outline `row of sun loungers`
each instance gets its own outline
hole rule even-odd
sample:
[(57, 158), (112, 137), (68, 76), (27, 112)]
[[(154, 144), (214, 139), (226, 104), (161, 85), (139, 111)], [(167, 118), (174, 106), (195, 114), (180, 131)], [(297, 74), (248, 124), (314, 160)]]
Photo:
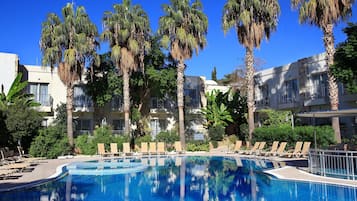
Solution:
[[(14, 177), (14, 174), (18, 173), (22, 173), (22, 172), (31, 170), (33, 165), (34, 166), (38, 163), (40, 163), (43, 158), (34, 158), (27, 154), (24, 154), (24, 152), (21, 146), (17, 146), (18, 154), (15, 154), (14, 151), (10, 150), (7, 148), (0, 148), (1, 157), (0, 170), (0, 179), (6, 179)], [(17, 174), (16, 178), (17, 177), (22, 176)]]
[[(98, 143), (98, 154), (102, 156), (118, 156), (123, 155), (125, 156), (134, 154), (135, 153), (131, 151), (129, 143), (123, 143), (123, 149), (121, 153), (118, 149), (117, 143), (110, 143), (110, 152), (105, 151), (105, 144), (103, 143)], [(140, 147), (140, 151), (136, 154), (146, 155), (157, 154), (166, 154), (165, 143), (163, 142), (142, 142)], [(174, 144), (175, 152), (177, 153), (181, 153), (183, 152), (181, 144), (181, 142), (177, 141)]]
[(283, 142), (275, 141), (273, 142), (270, 150), (265, 150), (266, 142), (255, 142), (252, 148), (247, 147), (246, 145), (246, 150), (242, 149), (242, 141), (238, 141), (237, 140), (234, 148), (235, 153), (251, 155), (268, 156), (292, 157), (296, 157), (297, 158), (302, 157), (306, 157), (308, 153), (310, 148), (311, 142), (305, 142), (297, 141), (294, 150), (291, 150), (285, 151), (286, 145), (287, 147), (287, 142)]

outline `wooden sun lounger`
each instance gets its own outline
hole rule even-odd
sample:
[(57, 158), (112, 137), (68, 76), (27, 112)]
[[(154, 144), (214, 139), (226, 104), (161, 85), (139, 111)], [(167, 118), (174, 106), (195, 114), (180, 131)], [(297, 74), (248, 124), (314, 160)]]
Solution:
[(262, 143), (261, 141), (258, 147), (255, 151), (251, 152), (251, 154), (260, 155), (260, 154), (263, 150), (266, 144), (266, 143), (264, 140)]
[(97, 149), (99, 155), (103, 157), (106, 156), (110, 155), (111, 153), (105, 151), (105, 147), (104, 143), (98, 143), (97, 146), (98, 151)]
[(157, 145), (157, 154), (166, 154), (165, 147), (165, 143), (163, 142), (158, 142)]
[(279, 156), (283, 154), (285, 150), (287, 143), (288, 142), (281, 142), (278, 148), (275, 152), (268, 152), (267, 151), (266, 156)]
[(149, 145), (149, 154), (157, 154), (156, 143), (157, 142), (150, 142)]
[(176, 152), (179, 153), (183, 153), (183, 151), (182, 146), (180, 141), (175, 141), (174, 146)]
[(271, 150), (269, 151), (263, 151), (259, 154), (262, 155), (267, 156), (271, 154), (271, 153), (275, 153), (277, 151), (279, 143), (279, 141), (274, 141), (271, 147)]
[(123, 152), (124, 156), (131, 155), (132, 153), (130, 149), (130, 143), (129, 142), (125, 142), (124, 144), (123, 142)]
[(309, 152), (310, 147), (311, 143), (312, 142), (304, 142), (303, 145), (301, 152), (299, 153), (294, 154), (294, 157), (306, 157)]
[(302, 148), (303, 142), (300, 141), (296, 142), (296, 143), (295, 147), (293, 151), (290, 150), (290, 151), (282, 153), (280, 156), (283, 157), (292, 157), (298, 153), (300, 153)]
[(111, 149), (110, 154), (114, 156), (117, 155), (119, 156), (120, 155), (120, 151), (119, 153), (117, 143), (110, 143), (110, 151)]
[(0, 178), (2, 179), (6, 179), (11, 176), (15, 173), (16, 173), (19, 171), (15, 169), (0, 169)]
[(233, 152), (234, 151), (235, 153), (239, 153), (241, 151), (242, 141), (241, 140), (237, 140), (235, 144)]
[(145, 155), (143, 154), (147, 155), (149, 152), (148, 147), (148, 143), (146, 142), (141, 142), (141, 149), (140, 147), (141, 151), (140, 150), (141, 154)]
[(249, 150), (247, 150), (244, 152), (242, 153), (245, 154), (251, 154), (255, 152), (258, 148), (260, 144), (260, 142), (255, 142), (254, 146)]

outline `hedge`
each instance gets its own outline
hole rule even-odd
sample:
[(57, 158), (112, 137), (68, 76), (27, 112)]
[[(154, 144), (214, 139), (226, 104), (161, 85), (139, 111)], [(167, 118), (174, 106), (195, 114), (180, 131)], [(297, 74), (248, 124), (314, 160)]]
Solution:
[(331, 126), (297, 126), (293, 128), (287, 124), (282, 126), (278, 126), (260, 127), (255, 129), (253, 136), (253, 141), (265, 141), (269, 143), (276, 141), (280, 141), (280, 142), (284, 141), (288, 142), (289, 146), (294, 146), (297, 141), (308, 141), (312, 142), (312, 146), (314, 146), (314, 131), (316, 131), (316, 137), (317, 147), (323, 148), (335, 143), (334, 132)]

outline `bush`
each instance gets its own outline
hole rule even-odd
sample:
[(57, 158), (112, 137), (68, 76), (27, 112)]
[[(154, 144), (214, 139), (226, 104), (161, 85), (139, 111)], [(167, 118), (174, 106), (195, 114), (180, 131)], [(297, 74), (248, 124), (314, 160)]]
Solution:
[(211, 141), (220, 141), (222, 140), (225, 133), (225, 128), (223, 126), (219, 125), (214, 127), (209, 128), (208, 133), (209, 131), (209, 136)]
[(186, 150), (189, 151), (209, 151), (209, 144), (208, 142), (200, 141), (191, 141), (186, 144)]
[(97, 149), (97, 145), (94, 145), (94, 143), (92, 143), (92, 138), (87, 134), (81, 134), (83, 135), (79, 135), (75, 140), (75, 145), (78, 150), (80, 154), (90, 155), (94, 155), (96, 153)]
[(169, 132), (165, 131), (166, 132), (160, 132), (156, 137), (156, 141), (163, 142), (165, 142), (167, 144), (173, 144), (174, 142), (179, 140), (179, 135), (178, 137), (177, 133), (173, 132)]
[(141, 142), (151, 142), (152, 140), (152, 139), (151, 135), (145, 135), (140, 137), (139, 137), (135, 139), (135, 143), (137, 146), (141, 146)]
[(288, 142), (290, 146), (294, 146), (297, 141), (308, 141), (312, 142), (313, 147), (314, 145), (314, 130), (316, 130), (316, 141), (318, 147), (326, 147), (331, 144), (335, 143), (334, 138), (334, 134), (333, 130), (331, 126), (297, 126), (292, 129), (292, 127), (288, 125), (283, 125), (279, 126), (262, 127), (254, 129), (253, 141), (265, 141), (269, 142), (278, 141), (284, 141)]
[(29, 153), (33, 156), (36, 157), (57, 158), (58, 156), (65, 155), (71, 153), (71, 150), (69, 145), (67, 136), (65, 135), (65, 131), (64, 127), (60, 126), (50, 126), (50, 127), (43, 129), (39, 130), (39, 134), (34, 140), (31, 144)]
[(123, 145), (122, 147), (123, 142), (129, 142), (129, 137), (126, 135), (119, 136), (115, 136), (113, 135), (110, 127), (108, 126), (102, 126), (104, 127), (99, 127), (94, 130), (94, 134), (93, 137), (92, 137), (88, 135), (81, 135), (76, 138), (76, 147), (79, 149), (81, 154), (89, 155), (93, 155), (97, 153), (97, 144), (100, 143), (104, 143), (106, 148), (106, 150), (110, 150), (110, 146), (109, 148), (110, 143), (117, 143), (119, 149), (122, 150)]

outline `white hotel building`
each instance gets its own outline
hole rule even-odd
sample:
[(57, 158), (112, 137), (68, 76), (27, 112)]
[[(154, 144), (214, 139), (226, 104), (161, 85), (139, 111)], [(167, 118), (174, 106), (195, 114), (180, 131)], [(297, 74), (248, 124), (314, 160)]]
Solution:
[[(270, 108), (280, 110), (290, 110), (295, 112), (318, 111), (329, 109), (326, 68), (323, 53), (312, 57), (301, 59), (293, 63), (260, 71), (255, 74), (255, 88), (256, 114), (259, 114), (259, 110), (265, 108)], [(38, 109), (45, 114), (44, 125), (49, 125), (55, 117), (55, 110), (58, 105), (66, 102), (66, 88), (60, 80), (55, 69), (52, 73), (49, 67), (45, 68), (38, 66), (24, 65), (20, 64), (17, 54), (0, 53), (0, 84), (3, 84), (5, 93), (9, 90), (11, 84), (19, 71), (23, 73), (23, 80), (29, 81), (27, 92), (35, 95), (35, 100), (42, 104)], [(190, 100), (185, 109), (192, 115), (189, 118), (188, 130), (194, 133), (207, 133), (202, 124), (202, 118), (199, 114), (200, 108), (204, 107), (206, 103), (204, 94), (208, 91), (215, 89), (226, 91), (228, 86), (220, 86), (212, 80), (207, 80), (203, 77), (193, 76), (186, 76), (184, 89), (185, 95)], [(160, 99), (156, 97), (152, 97), (150, 103), (150, 126), (153, 137), (161, 131), (174, 129), (175, 124), (176, 112), (174, 112), (176, 107), (172, 101)], [(92, 132), (95, 126), (94, 119), (94, 111), (93, 104), (90, 97), (86, 95), (80, 85), (75, 87), (74, 108), (74, 117), (77, 124), (75, 129), (77, 134), (82, 133)], [(104, 109), (104, 115), (108, 124), (112, 125), (113, 131), (117, 133), (121, 133), (124, 125), (124, 117), (120, 98), (114, 98), (111, 103), (107, 104)], [(347, 94), (340, 84), (340, 109), (357, 108), (357, 94)], [(353, 135), (357, 133), (357, 117), (347, 117), (340, 120), (342, 133)], [(318, 119), (316, 124), (329, 124), (330, 119)]]

